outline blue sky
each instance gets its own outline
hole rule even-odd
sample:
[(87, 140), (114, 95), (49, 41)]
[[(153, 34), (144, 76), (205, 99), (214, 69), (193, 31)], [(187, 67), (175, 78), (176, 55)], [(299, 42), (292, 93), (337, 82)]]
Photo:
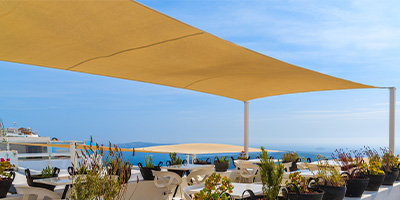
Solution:
[[(92, 75), (4, 62), (0, 62), (0, 115), (6, 127), (11, 127), (13, 122), (17, 122), (17, 126), (31, 127), (43, 136), (56, 137), (63, 140), (79, 140), (88, 139), (93, 134), (95, 141), (119, 143), (137, 141), (166, 143), (212, 142), (216, 143), (243, 144), (243, 102), (212, 95), (168, 87)], [(217, 1), (201, 0), (196, 1), (140, 0), (141, 3), (184, 22), (242, 46), (290, 63), (313, 70), (353, 81), (376, 86), (398, 86), (400, 82), (399, 54), (400, 50), (400, 24), (399, 1), (386, 1), (382, 2), (366, 0), (353, 1), (349, 0), (344, 1), (297, 0), (293, 1), (269, 0), (257, 1), (221, 0)], [(250, 146), (295, 150), (324, 150), (329, 151), (335, 148), (367, 145), (376, 146), (388, 146), (388, 109), (389, 91), (381, 89), (364, 89), (305, 93), (276, 96), (250, 101)], [(400, 149), (400, 135), (396, 140), (397, 149)], [(396, 131), (399, 135), (399, 125), (396, 119)]]

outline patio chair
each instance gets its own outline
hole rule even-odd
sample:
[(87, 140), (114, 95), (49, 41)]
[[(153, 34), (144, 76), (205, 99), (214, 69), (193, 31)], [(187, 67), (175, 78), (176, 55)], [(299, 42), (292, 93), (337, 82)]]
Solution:
[(165, 190), (163, 194), (163, 199), (168, 199), (170, 194), (172, 194), (172, 190), (175, 188), (174, 196), (179, 186), (182, 182), (182, 178), (177, 174), (173, 172), (165, 171), (153, 171), (154, 179), (155, 186), (158, 188), (163, 189)]
[(214, 169), (213, 168), (209, 168), (207, 169), (199, 169), (191, 171), (189, 175), (187, 176), (186, 181), (189, 186), (192, 185), (197, 185), (204, 184), (205, 179), (207, 179), (214, 171)]
[(62, 198), (56, 193), (47, 189), (42, 188), (38, 187), (20, 186), (15, 186), (16, 189), (18, 194), (23, 194), (23, 200), (32, 200), (32, 196), (33, 197), (37, 200), (47, 200), (49, 199), (54, 200), (58, 200)]
[(193, 186), (188, 186), (184, 188), (183, 189), (184, 198), (187, 200), (192, 200), (192, 195), (188, 193), (188, 190), (193, 190), (200, 189), (204, 188), (204, 185), (191, 185)]
[(256, 177), (258, 170), (259, 172), (259, 166), (255, 164), (243, 162), (239, 162), (241, 163), (238, 163), (238, 167), (240, 178), (239, 177), (239, 182), (242, 182), (242, 180), (246, 180), (251, 183), (253, 183), (255, 179), (255, 175)]
[[(42, 176), (40, 175), (31, 175), (30, 170), (31, 169), (26, 169), (25, 171), (25, 175), (27, 180), (27, 184), (32, 187), (39, 187), (44, 188), (49, 190), (54, 191), (55, 186), (47, 184), (41, 183), (36, 183), (32, 180), (37, 179), (42, 179)], [(53, 177), (58, 177), (60, 170), (60, 169), (56, 167), (54, 168), (54, 172), (52, 176)]]

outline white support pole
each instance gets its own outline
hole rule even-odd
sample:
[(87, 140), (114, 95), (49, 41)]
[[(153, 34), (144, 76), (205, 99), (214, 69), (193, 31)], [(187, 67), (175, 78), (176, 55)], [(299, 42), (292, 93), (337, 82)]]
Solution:
[(249, 102), (248, 101), (244, 101), (244, 148), (246, 158), (248, 155), (248, 148), (249, 140), (248, 142), (249, 132), (249, 114), (248, 107)]
[(189, 159), (190, 155), (188, 154), (186, 154), (186, 158), (187, 164), (190, 164), (190, 160)]
[(390, 93), (390, 97), (389, 116), (389, 149), (394, 155), (395, 147), (395, 92), (396, 88), (395, 87), (390, 87), (389, 89)]
[(195, 158), (196, 160), (196, 154), (192, 154), (192, 165), (194, 160)]
[(77, 168), (76, 150), (76, 142), (70, 142), (70, 155), (71, 165), (75, 168)]

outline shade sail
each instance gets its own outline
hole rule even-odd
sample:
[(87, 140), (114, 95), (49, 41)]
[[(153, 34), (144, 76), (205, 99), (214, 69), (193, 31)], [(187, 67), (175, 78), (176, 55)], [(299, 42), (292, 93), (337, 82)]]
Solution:
[[(186, 144), (170, 145), (157, 146), (138, 148), (135, 150), (150, 151), (164, 152), (167, 153), (174, 152), (182, 154), (202, 154), (225, 153), (237, 153), (243, 151), (243, 146), (230, 145), (224, 144), (202, 143), (190, 143)], [(260, 152), (261, 150), (257, 148), (249, 148), (249, 152)], [(273, 150), (266, 150), (269, 152), (279, 152), (281, 151)]]
[[(224, 153), (235, 153), (243, 151), (243, 146), (230, 145), (224, 144), (200, 143), (192, 143), (188, 144), (168, 145), (146, 147), (140, 148), (134, 148), (135, 152), (150, 153), (171, 153), (175, 152), (181, 154), (201, 154)], [(60, 148), (70, 148), (70, 144), (62, 144), (40, 143), (27, 143), (9, 142), (9, 144), (25, 145), (32, 146), (42, 146)], [(98, 147), (94, 146), (77, 144), (75, 149), (80, 149), (82, 150), (84, 149), (101, 150), (107, 151), (111, 148), (107, 146), (100, 146)], [(119, 148), (118, 147), (119, 151), (128, 152), (132, 152), (133, 148), (127, 149), (129, 148)], [(262, 150), (255, 148), (249, 148), (249, 152), (259, 152)], [(266, 150), (269, 152), (282, 152), (277, 150)]]
[(374, 88), (372, 86), (356, 83), (327, 75), (286, 63), (250, 50), (222, 39), (153, 10), (137, 2), (128, 0), (115, 0), (111, 1), (99, 0), (86, 1), (82, 0), (70, 1), (37, 1), (8, 0), (0, 2), (0, 60), (106, 76), (157, 84), (192, 90), (207, 93), (244, 101), (263, 97), (293, 93), (314, 91), (361, 88)]

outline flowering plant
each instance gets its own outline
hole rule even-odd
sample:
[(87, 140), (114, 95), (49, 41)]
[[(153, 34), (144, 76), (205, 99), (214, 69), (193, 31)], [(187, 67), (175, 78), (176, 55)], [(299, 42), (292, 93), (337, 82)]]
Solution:
[(245, 151), (241, 151), (241, 152), (237, 158), (237, 160), (247, 160), (250, 158), (245, 155)]
[[(319, 153), (316, 158), (318, 163), (317, 166), (317, 170), (314, 170), (310, 168), (308, 163), (306, 161), (305, 164), (307, 167), (311, 172), (312, 173), (314, 178), (316, 178), (321, 177), (325, 179), (328, 186), (330, 186), (341, 187), (345, 185), (345, 181), (342, 177), (340, 173), (340, 171), (333, 166), (329, 165), (327, 158), (324, 155), (323, 159)], [(303, 160), (305, 161), (304, 157)]]
[[(308, 182), (306, 178), (300, 175), (300, 172), (289, 173), (289, 180), (286, 180), (285, 183), (286, 185), (293, 184), (298, 188), (300, 193), (308, 193), (311, 191), (306, 187), (308, 186)], [(288, 191), (292, 192), (296, 192), (295, 191), (292, 187), (287, 187)]]
[(231, 180), (225, 176), (225, 177), (221, 178), (221, 174), (214, 173), (210, 175), (210, 177), (205, 180), (205, 187), (198, 193), (194, 194), (194, 200), (228, 200), (228, 197), (226, 193), (232, 193), (233, 186), (231, 184)]
[(392, 154), (392, 152), (386, 148), (381, 148), (382, 154), (383, 152), (382, 161), (382, 167), (386, 172), (390, 172), (399, 165), (399, 155), (396, 156)]
[(364, 177), (365, 171), (365, 165), (363, 159), (363, 154), (362, 150), (356, 150), (346, 151), (342, 149), (336, 149), (334, 153), (332, 154), (332, 158), (340, 165), (342, 170), (347, 172), (351, 174), (352, 178), (360, 178)]
[(9, 158), (6, 160), (3, 158), (1, 158), (0, 161), (0, 180), (2, 180), (7, 179), (11, 177), (11, 174), (4, 171), (9, 171), (15, 167), (15, 165), (10, 163), (10, 159)]
[(364, 163), (363, 166), (363, 171), (370, 175), (374, 175), (385, 174), (385, 173), (382, 169), (381, 171), (382, 166), (380, 156), (378, 152), (374, 149), (372, 149), (369, 147), (365, 146), (364, 149), (364, 154), (367, 155), (368, 159), (369, 160), (368, 165)]
[(298, 161), (296, 160), (300, 158), (299, 157), (297, 153), (293, 151), (294, 152), (288, 152), (284, 154), (281, 156), (282, 160), (282, 163), (291, 162), (293, 162)]

